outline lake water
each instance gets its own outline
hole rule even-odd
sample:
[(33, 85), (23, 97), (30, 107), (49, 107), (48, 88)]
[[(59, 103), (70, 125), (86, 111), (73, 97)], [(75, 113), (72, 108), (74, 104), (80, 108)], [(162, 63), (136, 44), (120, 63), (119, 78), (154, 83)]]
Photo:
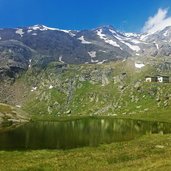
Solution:
[(100, 144), (106, 144), (114, 142), (127, 141), (134, 139), (146, 134), (160, 133), (163, 134), (171, 133), (171, 124), (166, 123), (154, 122), (139, 121), (122, 119), (104, 119), (87, 118), (83, 119), (71, 121), (57, 122), (32, 122), (21, 126), (14, 129), (10, 129), (5, 131), (0, 131), (0, 150), (15, 150), (48, 149), (70, 149), (79, 147), (90, 146), (97, 146)]

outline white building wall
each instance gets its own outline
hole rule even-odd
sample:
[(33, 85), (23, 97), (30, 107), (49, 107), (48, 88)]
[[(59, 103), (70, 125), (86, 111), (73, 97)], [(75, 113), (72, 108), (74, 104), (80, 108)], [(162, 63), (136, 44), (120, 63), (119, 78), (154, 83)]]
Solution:
[(152, 82), (152, 79), (150, 78), (146, 78), (146, 82)]
[(157, 77), (158, 82), (163, 82), (163, 77)]

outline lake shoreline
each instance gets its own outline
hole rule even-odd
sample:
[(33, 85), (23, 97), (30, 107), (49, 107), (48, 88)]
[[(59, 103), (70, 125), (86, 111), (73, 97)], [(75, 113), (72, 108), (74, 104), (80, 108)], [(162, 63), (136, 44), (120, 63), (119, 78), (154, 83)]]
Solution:
[(124, 119), (140, 121), (152, 121), (156, 122), (171, 123), (171, 120), (164, 115), (162, 118), (156, 118), (156, 115), (154, 114), (150, 114), (150, 118), (148, 115), (140, 114), (142, 115), (136, 114), (132, 115), (119, 115), (115, 116), (101, 115), (79, 115), (81, 116), (77, 115), (63, 116), (56, 116), (36, 115), (32, 115), (31, 117), (31, 121), (53, 121), (51, 122), (57, 121), (61, 122), (63, 121), (67, 121), (78, 120), (87, 118), (91, 118), (108, 119)]
[[(82, 147), (64, 150), (60, 149), (56, 149), (28, 150), (15, 150), (11, 151), (5, 150), (0, 150), (0, 167), (3, 171), (12, 170), (42, 170), (40, 169), (49, 170), (69, 170), (74, 171), (97, 170), (113, 170), (136, 171), (139, 169), (144, 170), (154, 170), (158, 169), (163, 168), (163, 170), (171, 170), (171, 135), (169, 134), (161, 135), (163, 134), (151, 134), (149, 135), (142, 135), (142, 136), (129, 141), (115, 142), (108, 144), (102, 144), (95, 147)], [(61, 122), (77, 120), (89, 118), (100, 119), (120, 119), (141, 121), (152, 122), (163, 122), (162, 119), (154, 120), (151, 118), (140, 118), (140, 115), (135, 116), (131, 118), (124, 116), (120, 115), (116, 116), (89, 116), (64, 116), (56, 118), (44, 118), (46, 117), (40, 119), (32, 118), (30, 122), (39, 122), (37, 121), (49, 122), (54, 121)], [(169, 121), (163, 123), (171, 123)]]
[(143, 121), (131, 119), (123, 119), (104, 117), (86, 117), (82, 118), (77, 118), (69, 120), (55, 121), (33, 121), (27, 124), (18, 125), (18, 127), (4, 128), (0, 133), (1, 138), (0, 141), (0, 150), (29, 150), (52, 149), (72, 149), (80, 147), (96, 147), (102, 144), (109, 144), (114, 142), (118, 142), (129, 141), (141, 136), (145, 135), (158, 134), (171, 134), (171, 124), (169, 123), (150, 121)]

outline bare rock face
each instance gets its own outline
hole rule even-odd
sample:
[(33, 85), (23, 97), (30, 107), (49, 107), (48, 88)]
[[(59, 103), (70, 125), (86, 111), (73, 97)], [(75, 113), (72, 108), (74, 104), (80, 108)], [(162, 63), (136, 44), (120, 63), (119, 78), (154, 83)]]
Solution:
[[(111, 26), (107, 26), (99, 27), (95, 29), (91, 30), (73, 31), (56, 29), (41, 25), (35, 25), (35, 26), (12, 29), (0, 29), (0, 78), (7, 76), (11, 78), (15, 78), (19, 74), (27, 69), (32, 66), (36, 66), (40, 69), (46, 68), (49, 64), (54, 61), (58, 61), (63, 64), (65, 63), (68, 64), (101, 64), (112, 61), (119, 60), (123, 60), (129, 57), (147, 56), (151, 56), (155, 57), (160, 56), (171, 56), (171, 47), (170, 43), (171, 33), (171, 27), (167, 27), (164, 29), (153, 34), (143, 34), (123, 33), (118, 31)], [(58, 68), (59, 72), (62, 69)]]
[(32, 58), (33, 54), (32, 50), (28, 47), (17, 41), (4, 41), (0, 42), (0, 78), (2, 79), (7, 76), (12, 79), (13, 78), (17, 77), (17, 75), (24, 71), (28, 69), (29, 64), (29, 60)]
[(29, 120), (29, 118), (27, 114), (16, 107), (8, 106), (10, 105), (0, 103), (0, 129), (2, 125), (3, 127), (3, 124), (7, 124), (10, 125), (15, 124), (19, 124), (24, 122), (28, 122)]
[(149, 48), (147, 48), (144, 50), (144, 54), (154, 56), (170, 56), (171, 54), (171, 47), (170, 43), (171, 33), (171, 27), (166, 27), (165, 29), (161, 30), (158, 31), (152, 34), (145, 34), (141, 36), (141, 39), (148, 44)]
[(135, 83), (134, 87), (136, 90), (140, 90), (141, 88), (141, 82), (139, 81)]

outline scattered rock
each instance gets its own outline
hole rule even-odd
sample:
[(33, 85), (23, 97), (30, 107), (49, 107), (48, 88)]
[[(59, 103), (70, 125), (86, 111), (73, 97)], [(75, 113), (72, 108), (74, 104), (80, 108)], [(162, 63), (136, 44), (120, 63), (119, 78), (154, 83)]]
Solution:
[(69, 111), (66, 111), (66, 114), (71, 114), (71, 110), (67, 110)]
[(150, 110), (147, 108), (143, 110), (146, 112)]
[(165, 148), (164, 147), (163, 145), (157, 145), (154, 147), (161, 149)]
[(136, 90), (140, 90), (141, 86), (141, 81), (140, 83), (139, 81), (135, 83), (134, 87)]
[(140, 109), (142, 107), (140, 106), (136, 106), (137, 109)]

